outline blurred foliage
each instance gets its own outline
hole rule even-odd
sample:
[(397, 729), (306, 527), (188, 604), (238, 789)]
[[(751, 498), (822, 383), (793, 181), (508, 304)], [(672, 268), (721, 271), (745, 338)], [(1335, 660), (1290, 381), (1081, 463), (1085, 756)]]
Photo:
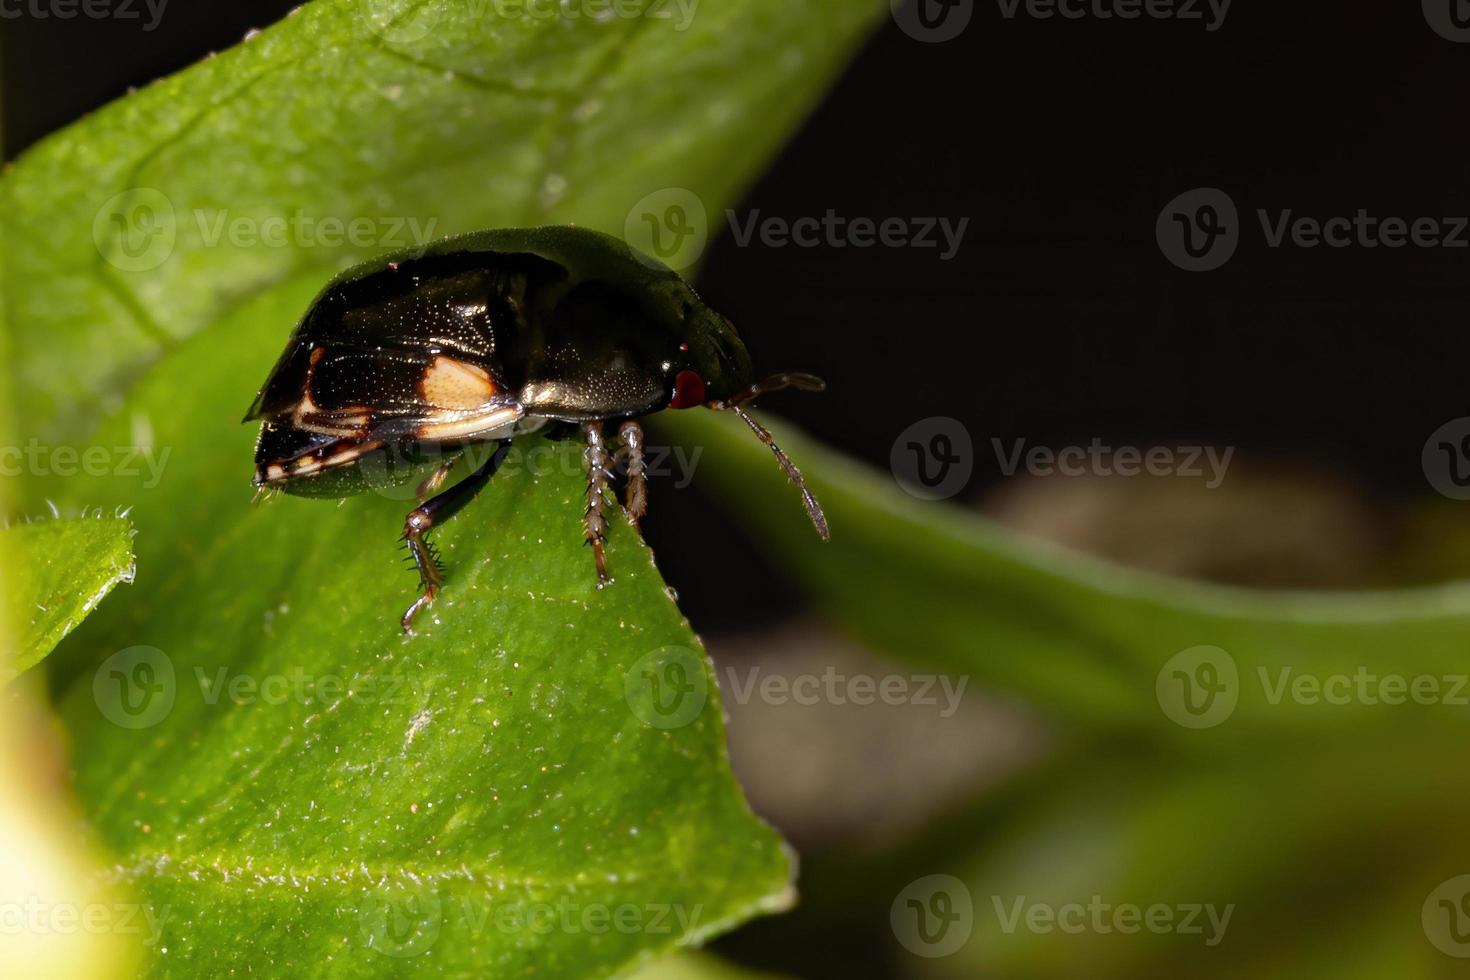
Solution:
[[(1017, 536), (957, 507), (916, 500), (883, 476), (770, 423), (828, 510), (834, 539), (814, 548), (791, 489), (769, 480), (770, 455), (728, 419), (683, 413), (658, 419), (661, 433), (708, 448), (699, 478), (779, 557), (778, 565), (860, 640), (912, 665), (948, 671), (1026, 700), (1049, 720), (1059, 744), (1050, 761), (938, 818), (913, 838), (854, 860), (850, 853), (806, 855), (802, 917), (815, 928), (825, 921), (872, 922), (917, 878), (940, 872), (963, 880), (972, 900), (972, 933), (961, 949), (932, 961), (897, 954), (916, 975), (1036, 977), (1237, 976), (1463, 976), (1435, 941), (1470, 952), (1447, 931), (1456, 911), (1436, 906), (1430, 893), (1470, 867), (1462, 832), (1470, 800), (1459, 762), (1468, 746), (1465, 650), (1470, 647), (1470, 585), (1358, 593), (1269, 592), (1190, 583), (1131, 570)], [(1023, 910), (1077, 905), (1089, 924), (1092, 906), (1196, 906), (1205, 932), (1113, 928), (1113, 912), (1074, 932), (1014, 919), (1018, 900)], [(1216, 944), (1207, 945), (1206, 905), (1231, 914)]]
[(9, 580), (3, 595), (15, 645), (0, 678), (24, 671), (43, 659), (119, 582), (131, 582), (135, 571), (131, 546), (132, 527), (124, 518), (97, 518), (89, 520), (45, 521), (18, 525), (0, 531), (6, 540), (0, 551), (12, 568), (25, 570)]

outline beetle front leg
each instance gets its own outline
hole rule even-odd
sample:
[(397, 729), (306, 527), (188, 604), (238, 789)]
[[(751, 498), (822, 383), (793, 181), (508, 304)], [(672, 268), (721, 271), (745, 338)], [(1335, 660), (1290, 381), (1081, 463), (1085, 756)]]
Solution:
[(422, 609), (433, 603), (444, 578), (436, 557), (425, 536), (430, 530), (446, 521), (466, 505), (487, 483), (505, 460), (512, 442), (508, 439), (501, 441), (489, 460), (459, 483), (422, 503), (406, 516), (403, 538), (420, 576), (422, 594), (403, 615), (401, 622), (404, 632), (411, 632), (412, 621)]
[(582, 424), (586, 446), (584, 457), (588, 470), (587, 502), (584, 517), (584, 539), (592, 546), (596, 568), (599, 589), (610, 582), (606, 569), (605, 546), (607, 523), (603, 511), (605, 504), (605, 496), (611, 476), (609, 455), (606, 449), (601, 421), (591, 421)]
[(626, 460), (627, 481), (624, 508), (628, 520), (636, 529), (647, 510), (647, 489), (646, 466), (644, 455), (644, 436), (638, 421), (629, 419), (620, 425), (618, 432), (621, 448)]

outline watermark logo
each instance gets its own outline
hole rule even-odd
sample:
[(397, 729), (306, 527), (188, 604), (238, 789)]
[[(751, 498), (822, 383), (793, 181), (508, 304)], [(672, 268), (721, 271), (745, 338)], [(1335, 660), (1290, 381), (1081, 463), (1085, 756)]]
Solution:
[[(430, 495), (446, 484), (453, 474), (473, 471), (488, 461), (498, 447), (495, 443), (472, 444), (461, 449), (446, 449), (437, 444), (411, 438), (386, 443), (382, 449), (366, 455), (357, 462), (358, 472), (370, 490), (388, 499), (407, 501), (418, 499), (421, 490)], [(555, 444), (542, 441), (525, 446), (517, 442), (512, 448), (496, 473), (507, 475), (524, 472), (535, 478), (553, 475), (585, 476), (585, 462), (581, 452), (565, 452)], [(705, 447), (646, 445), (643, 449), (644, 475), (651, 480), (669, 480), (675, 489), (684, 489), (691, 485)], [(619, 459), (616, 465), (625, 470), (627, 460)], [(436, 471), (447, 464), (449, 468), (440, 476)]]
[(708, 684), (703, 657), (698, 653), (682, 646), (666, 646), (653, 651), (637, 660), (624, 675), (624, 698), (635, 716), (650, 726), (661, 729), (672, 729), (688, 725), (700, 715), (708, 699)]
[(1450, 420), (1434, 431), (1425, 442), (1421, 456), (1423, 471), (1430, 485), (1442, 495), (1455, 500), (1470, 500), (1470, 415)]
[(1422, 7), (1425, 19), (1434, 32), (1450, 41), (1458, 43), (1470, 42), (1470, 3), (1465, 0), (1422, 0)]
[(1047, 20), (1058, 17), (1068, 20), (1136, 20), (1140, 18), (1186, 22), (1203, 22), (1207, 33), (1213, 33), (1222, 27), (1233, 0), (1123, 0), (997, 0), (1003, 19), (1014, 20), (1020, 12), (1032, 19)]
[(1424, 674), (1378, 673), (1360, 665), (1352, 674), (1341, 672), (1321, 675), (1308, 672), (1298, 673), (1289, 665), (1270, 669), (1260, 665), (1256, 671), (1266, 703), (1276, 707), (1289, 699), (1292, 704), (1309, 707), (1324, 705), (1334, 707), (1353, 705), (1378, 706), (1396, 706), (1405, 705), (1465, 707), (1470, 704), (1467, 688), (1470, 684), (1470, 674)]
[(158, 268), (172, 255), (183, 225), (205, 249), (226, 245), (239, 249), (258, 248), (403, 249), (427, 244), (436, 239), (437, 218), (420, 219), (414, 216), (357, 216), (315, 215), (298, 208), (286, 214), (240, 215), (221, 209), (194, 209), (189, 215), (192, 225), (177, 214), (171, 200), (153, 188), (135, 188), (111, 197), (94, 216), (93, 237), (98, 251), (108, 263), (123, 271), (138, 272)]
[(173, 708), (177, 690), (174, 664), (164, 652), (152, 646), (133, 646), (115, 653), (100, 665), (94, 675), (92, 688), (95, 703), (103, 716), (121, 728), (142, 729), (154, 726), (163, 720)]
[(898, 894), (890, 907), (890, 924), (896, 938), (909, 952), (921, 957), (934, 958), (952, 955), (964, 946), (973, 931), (974, 917), (971, 894), (963, 881), (951, 875), (935, 874), (913, 881)]
[(900, 29), (911, 38), (926, 43), (939, 43), (954, 39), (962, 33), (972, 19), (974, 10), (974, 0), (890, 0), (890, 9), (893, 20)]
[(1175, 655), (1161, 669), (1156, 680), (1156, 694), (1164, 714), (1183, 727), (1198, 729), (1218, 726), (1230, 717), (1248, 686), (1254, 703), (1277, 708), (1285, 703), (1305, 708), (1326, 709), (1354, 706), (1395, 708), (1406, 705), (1463, 708), (1470, 706), (1470, 673), (1412, 674), (1379, 671), (1361, 664), (1352, 671), (1325, 672), (1302, 671), (1290, 664), (1258, 665), (1249, 675), (1241, 676), (1231, 655), (1217, 647), (1199, 645)]
[(652, 258), (676, 271), (687, 271), (701, 258), (708, 244), (709, 228), (707, 212), (701, 199), (690, 190), (680, 187), (659, 189), (641, 198), (630, 210), (625, 218), (624, 241), (637, 252)]
[(1202, 187), (1181, 193), (1164, 206), (1156, 221), (1156, 238), (1163, 255), (1176, 266), (1187, 271), (1211, 271), (1225, 264), (1235, 252), (1241, 235), (1236, 207), (1228, 194), (1216, 188)]
[[(1349, 213), (1332, 214), (1322, 217), (1298, 214), (1293, 208), (1255, 208), (1254, 215), (1266, 248), (1394, 250), (1409, 247), (1424, 249), (1470, 249), (1470, 217), (1463, 215), (1380, 215), (1360, 207)], [(1161, 251), (1174, 264), (1189, 271), (1209, 271), (1220, 267), (1232, 256), (1244, 232), (1234, 202), (1223, 192), (1213, 188), (1198, 188), (1178, 196), (1161, 211), (1156, 224), (1156, 234)]]
[(951, 718), (958, 710), (970, 677), (932, 674), (888, 674), (880, 677), (865, 673), (846, 674), (829, 665), (821, 674), (802, 673), (791, 676), (773, 673), (762, 674), (759, 667), (749, 667), (742, 677), (734, 666), (724, 669), (727, 688), (736, 704), (745, 705), (755, 698), (766, 704), (777, 706), (787, 705), (812, 706), (817, 704), (866, 706), (878, 703), (889, 705), (909, 705), (938, 708), (939, 718)]
[(1431, 891), (1424, 901), (1421, 911), (1421, 922), (1425, 935), (1438, 950), (1451, 957), (1470, 958), (1470, 874), (1462, 874), (1442, 882)]
[(1105, 935), (1114, 933), (1135, 934), (1142, 932), (1203, 937), (1204, 946), (1215, 947), (1222, 941), (1235, 908), (1233, 903), (1221, 907), (1211, 903), (1153, 904), (1146, 906), (1125, 902), (1116, 904), (1104, 901), (1101, 895), (1092, 895), (1087, 903), (1071, 902), (1059, 905), (1029, 901), (1024, 894), (1007, 903), (999, 894), (990, 897), (1001, 931), (1012, 935), (1020, 929), (1037, 934), (1060, 932), (1071, 935), (1090, 933)]
[(806, 215), (790, 219), (779, 216), (763, 215), (760, 209), (752, 209), (743, 221), (735, 210), (727, 210), (726, 215), (736, 247), (744, 248), (757, 241), (765, 247), (775, 249), (791, 246), (799, 248), (867, 248), (871, 247), (929, 249), (935, 250), (940, 261), (949, 261), (957, 255), (970, 221), (968, 217), (954, 218), (935, 216), (848, 217), (840, 215), (833, 209), (827, 209), (822, 216)]
[(438, 939), (443, 924), (443, 904), (437, 890), (422, 891), (367, 892), (358, 906), (359, 926), (364, 945), (383, 955), (396, 958), (406, 958), (421, 955), (430, 949)]
[(1156, 679), (1156, 697), (1163, 712), (1171, 720), (1185, 728), (1200, 729), (1215, 727), (1228, 719), (1236, 708), (1240, 693), (1238, 668), (1231, 654), (1216, 646), (1200, 645), (1176, 653), (1161, 668)]
[[(458, 0), (453, 6), (461, 22), (493, 18), (504, 21), (584, 20), (600, 23), (622, 20), (643, 19), (667, 22), (675, 32), (687, 31), (692, 25), (700, 0), (518, 0)], [(393, 44), (409, 44), (421, 40), (441, 26), (447, 3), (420, 3), (415, 0), (359, 0), (371, 31)]]
[(360, 250), (375, 249), (401, 249), (424, 245), (434, 240), (439, 219), (432, 217), (422, 220), (413, 216), (357, 216), (347, 219), (333, 215), (317, 216), (298, 208), (289, 213), (262, 217), (235, 215), (226, 210), (193, 209), (192, 215), (199, 239), (205, 247), (214, 248), (224, 242), (235, 248), (340, 248), (346, 245)]
[(991, 441), (1001, 473), (1009, 478), (1022, 469), (1034, 476), (1065, 476), (1133, 477), (1145, 474), (1157, 477), (1170, 476), (1203, 479), (1206, 489), (1216, 489), (1222, 484), (1234, 453), (1234, 447), (1219, 448), (1212, 446), (1143, 447), (1106, 445), (1100, 438), (1093, 438), (1087, 446), (1077, 445), (1055, 448), (1038, 445), (1028, 447), (1025, 439), (1015, 439), (1008, 451), (1000, 439), (993, 437)]
[(47, 445), (32, 437), (25, 445), (0, 446), (0, 476), (13, 477), (24, 474), (70, 478), (80, 475), (95, 477), (143, 478), (141, 485), (144, 490), (158, 486), (172, 450), (170, 446), (156, 450), (152, 445), (109, 446), (94, 445), (83, 448), (67, 445)]
[(144, 33), (157, 29), (169, 0), (0, 0), (0, 20), (14, 20), (24, 18), (39, 20), (70, 20), (79, 17), (94, 20), (140, 21), (147, 17), (142, 26)]
[(173, 206), (166, 196), (154, 188), (136, 187), (119, 193), (108, 199), (95, 214), (92, 229), (94, 244), (105, 261), (124, 272), (149, 271), (163, 264), (173, 252), (177, 235), (177, 224)]
[(172, 919), (171, 906), (154, 907), (146, 904), (122, 903), (109, 904), (97, 902), (80, 904), (68, 902), (49, 902), (33, 894), (22, 900), (0, 901), (0, 936), (14, 936), (23, 934), (72, 936), (83, 933), (93, 935), (109, 934), (137, 936), (147, 945), (156, 946), (162, 938), (164, 926)]
[(890, 468), (899, 486), (911, 495), (926, 500), (948, 499), (966, 488), (973, 472), (975, 457), (971, 436), (963, 424), (952, 417), (930, 417), (914, 423), (900, 433), (890, 450)]

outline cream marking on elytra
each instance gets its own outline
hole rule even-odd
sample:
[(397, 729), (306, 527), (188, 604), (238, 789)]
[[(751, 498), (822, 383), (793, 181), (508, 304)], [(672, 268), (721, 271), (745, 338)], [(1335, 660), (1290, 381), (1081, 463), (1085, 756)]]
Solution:
[(382, 447), (384, 443), (377, 441), (350, 444), (330, 456), (321, 457), (310, 455), (299, 457), (289, 462), (289, 470), (280, 463), (270, 463), (263, 473), (257, 472), (257, 482), (278, 483), (292, 477), (308, 476), (324, 470), (351, 462)]
[(475, 409), (488, 403), (499, 391), (487, 371), (481, 367), (438, 354), (424, 372), (419, 383), (420, 392), (425, 402), (438, 408), (453, 409)]
[(488, 411), (465, 416), (461, 413), (442, 413), (441, 420), (426, 422), (418, 427), (415, 434), (421, 439), (434, 440), (446, 440), (474, 436), (490, 439), (492, 431), (513, 424), (523, 416), (523, 410), (519, 404), (498, 405)]

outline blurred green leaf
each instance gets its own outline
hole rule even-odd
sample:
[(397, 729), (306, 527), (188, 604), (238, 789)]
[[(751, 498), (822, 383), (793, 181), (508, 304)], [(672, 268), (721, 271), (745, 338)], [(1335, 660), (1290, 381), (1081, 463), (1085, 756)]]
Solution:
[(656, 961), (630, 975), (629, 980), (777, 980), (773, 975), (762, 973), (754, 973), (732, 965), (707, 954), (695, 953), (683, 953)]
[(135, 570), (132, 549), (132, 527), (125, 518), (100, 519), (52, 520), (21, 524), (0, 531), (0, 556), (6, 563), (4, 598), (11, 633), (16, 639), (13, 653), (0, 668), (0, 679), (8, 679), (43, 660), (63, 637), (79, 624), (119, 582), (132, 582)]
[[(0, 179), (0, 210), (8, 219), (6, 331), (25, 332), (12, 367), (22, 433), (154, 451), (162, 481), (119, 474), (28, 481), (24, 500), (50, 493), (67, 506), (135, 506), (140, 584), (57, 651), (52, 670), (76, 749), (78, 794), (115, 862), (109, 877), (141, 890), (158, 925), (142, 936), (159, 976), (607, 975), (791, 903), (790, 865), (778, 837), (751, 815), (728, 771), (718, 700), (705, 657), (633, 532), (618, 523), (608, 549), (616, 584), (598, 591), (581, 537), (582, 464), (576, 448), (529, 439), (477, 502), (437, 534), (450, 581), (416, 637), (401, 637), (395, 619), (415, 590), (395, 541), (410, 500), (396, 487), (337, 505), (292, 497), (249, 506), (250, 430), (235, 424), (311, 296), (334, 269), (410, 239), (486, 227), (568, 221), (621, 233), (646, 195), (674, 186), (692, 191), (712, 222), (812, 104), (884, 5), (754, 0), (698, 7), (687, 24), (649, 18), (505, 18), (480, 2), (319, 0), (239, 46), (117, 102), (33, 148)], [(378, 238), (326, 241), (322, 221), (366, 218)], [(649, 677), (683, 681), (662, 705), (693, 706), (673, 724), (653, 706)], [(283, 229), (283, 243), (232, 238), (237, 219), (255, 236)]]
[[(1461, 725), (1470, 690), (1450, 690), (1465, 671), (1465, 650), (1470, 647), (1470, 584), (1365, 593), (1265, 592), (1192, 583), (1132, 570), (1023, 537), (952, 505), (921, 501), (902, 492), (893, 480), (806, 439), (778, 420), (770, 425), (828, 510), (832, 542), (816, 543), (791, 488), (769, 478), (773, 464), (768, 452), (733, 420), (704, 413), (668, 413), (656, 423), (668, 436), (704, 447), (700, 480), (780, 556), (779, 566), (815, 593), (833, 617), (871, 644), (905, 660), (952, 669), (1046, 707), (1059, 724), (1154, 729), (1185, 736), (1190, 726), (1219, 733), (1251, 726), (1355, 727), (1368, 719), (1396, 725)], [(1388, 675), (1437, 680), (1436, 704), (1417, 703), (1410, 689), (1373, 702), (1354, 693)], [(1347, 677), (1346, 685), (1314, 689), (1306, 680)]]
[[(730, 420), (699, 412), (660, 417), (663, 434), (704, 448), (700, 478), (777, 556), (777, 566), (819, 595), (831, 618), (896, 658), (965, 675), (1043, 707), (1060, 734), (1058, 757), (956, 812), (939, 816), (913, 842), (856, 864), (847, 854), (808, 854), (808, 914), (886, 906), (933, 872), (961, 880), (971, 900), (962, 943), (947, 957), (908, 959), (925, 976), (1129, 977), (1144, 976), (1454, 976), (1420, 916), (1430, 891), (1470, 866), (1462, 828), (1470, 807), (1461, 768), (1469, 693), (1464, 651), (1470, 644), (1470, 590), (1464, 585), (1357, 594), (1273, 593), (1215, 587), (1141, 573), (1022, 538), (957, 507), (912, 499), (888, 477), (812, 443), (778, 419), (769, 424), (827, 508), (833, 540), (815, 543), (791, 488), (770, 479), (770, 454)], [(1179, 922), (1185, 905), (1234, 909), (1218, 943), (1179, 929), (1119, 930), (1109, 910), (1096, 927), (1093, 906), (1168, 907)], [(1208, 698), (1195, 662), (1180, 661), (1181, 652), (1212, 647), (1216, 692)], [(1013, 914), (1039, 907), (1038, 926)], [(1051, 917), (1071, 908), (1068, 930)]]

